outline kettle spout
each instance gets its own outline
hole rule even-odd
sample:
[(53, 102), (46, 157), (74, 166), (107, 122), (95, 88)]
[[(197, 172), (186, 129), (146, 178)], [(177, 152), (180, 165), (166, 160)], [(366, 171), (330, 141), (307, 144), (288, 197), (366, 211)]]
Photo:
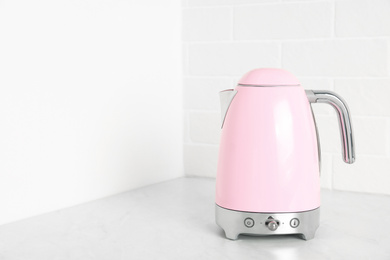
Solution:
[(219, 92), (220, 97), (221, 113), (221, 127), (222, 129), (228, 110), (230, 105), (233, 100), (233, 99), (237, 93), (237, 90), (231, 89), (227, 89), (229, 90), (226, 90)]

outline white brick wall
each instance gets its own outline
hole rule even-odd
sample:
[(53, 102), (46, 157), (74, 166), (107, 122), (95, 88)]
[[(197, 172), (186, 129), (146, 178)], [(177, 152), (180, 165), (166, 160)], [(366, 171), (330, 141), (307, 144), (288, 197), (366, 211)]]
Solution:
[[(215, 42), (213, 43), (205, 43), (197, 44), (193, 43), (189, 44), (188, 58), (189, 64), (189, 71), (191, 75), (202, 76), (231, 76), (235, 75), (239, 76), (243, 73), (241, 72), (250, 70), (254, 67), (262, 67), (266, 66), (271, 67), (281, 67), (280, 56), (280, 44), (274, 43), (232, 42)], [(240, 61), (244, 58), (246, 62)]]
[(286, 42), (282, 44), (282, 51), (283, 67), (288, 68), (297, 76), (316, 76), (339, 77), (359, 77), (366, 76), (371, 77), (384, 76), (388, 75), (387, 64), (388, 43), (386, 39), (333, 39), (329, 40), (325, 40), (302, 41)]
[[(332, 10), (332, 5), (328, 2), (316, 2), (314, 3), (296, 3), (277, 5), (274, 4), (250, 6), (238, 6), (234, 8), (234, 24), (234, 38), (237, 40), (259, 40), (282, 39), (320, 38), (331, 36), (332, 26), (331, 16)], [(309, 7), (311, 11), (307, 11)]]
[(254, 68), (265, 67), (282, 67), (295, 74), (306, 89), (323, 89), (332, 90), (342, 95), (349, 105), (352, 115), (356, 146), (357, 158), (355, 165), (348, 165), (342, 162), (339, 131), (336, 114), (331, 107), (323, 104), (313, 105), (319, 129), (322, 152), (322, 163), (321, 184), (324, 188), (386, 194), (390, 194), (390, 4), (389, 0), (350, 0), (336, 1), (332, 0), (316, 1), (290, 0), (186, 0), (183, 4), (184, 88), (184, 162), (187, 175), (215, 177), (218, 152), (219, 134), (219, 102), (218, 91), (234, 87), (241, 75)]
[(336, 35), (339, 37), (344, 37), (357, 36), (361, 37), (384, 36), (390, 36), (389, 16), (390, 10), (390, 1), (386, 0), (361, 0), (359, 1), (353, 0), (341, 1), (336, 2), (336, 12), (335, 21)]

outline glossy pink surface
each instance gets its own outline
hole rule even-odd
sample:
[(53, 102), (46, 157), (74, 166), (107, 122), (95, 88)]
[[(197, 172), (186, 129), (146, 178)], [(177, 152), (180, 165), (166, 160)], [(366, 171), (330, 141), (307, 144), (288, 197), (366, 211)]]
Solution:
[(235, 89), (238, 91), (228, 110), (222, 131), (218, 165), (216, 196), (216, 203), (222, 207), (235, 210), (257, 212), (295, 212), (315, 209), (320, 206), (319, 166), (316, 133), (312, 112), (304, 90), (301, 86), (277, 87), (249, 87), (239, 86)]
[(274, 86), (293, 85), (300, 85), (300, 83), (296, 77), (291, 73), (287, 71), (282, 69), (270, 68), (263, 68), (261, 69), (255, 69), (247, 73), (239, 80), (239, 84), (252, 85)]

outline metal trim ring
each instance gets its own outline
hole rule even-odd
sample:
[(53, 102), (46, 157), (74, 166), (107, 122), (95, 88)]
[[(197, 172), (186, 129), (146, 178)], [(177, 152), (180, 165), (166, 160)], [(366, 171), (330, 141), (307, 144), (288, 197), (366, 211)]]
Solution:
[[(308, 240), (313, 238), (316, 231), (319, 226), (320, 209), (319, 207), (315, 209), (301, 212), (281, 213), (263, 213), (239, 211), (228, 209), (216, 205), (216, 222), (225, 232), (226, 237), (232, 240), (236, 240), (240, 234), (249, 235), (272, 235), (295, 234), (300, 234), (303, 239)], [(278, 221), (279, 225), (276, 230), (271, 230), (267, 227), (266, 222), (270, 217)], [(245, 226), (244, 220), (248, 218), (252, 219), (254, 221), (254, 225), (250, 227)], [(299, 222), (299, 226), (294, 227), (290, 225), (291, 220), (296, 218)]]

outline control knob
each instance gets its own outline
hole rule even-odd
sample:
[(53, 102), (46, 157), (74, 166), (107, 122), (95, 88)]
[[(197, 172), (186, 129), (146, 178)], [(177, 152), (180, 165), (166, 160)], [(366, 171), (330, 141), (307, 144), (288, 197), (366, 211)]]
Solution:
[(279, 221), (274, 219), (271, 217), (269, 217), (265, 223), (269, 230), (273, 231), (277, 230), (277, 229), (279, 226)]

